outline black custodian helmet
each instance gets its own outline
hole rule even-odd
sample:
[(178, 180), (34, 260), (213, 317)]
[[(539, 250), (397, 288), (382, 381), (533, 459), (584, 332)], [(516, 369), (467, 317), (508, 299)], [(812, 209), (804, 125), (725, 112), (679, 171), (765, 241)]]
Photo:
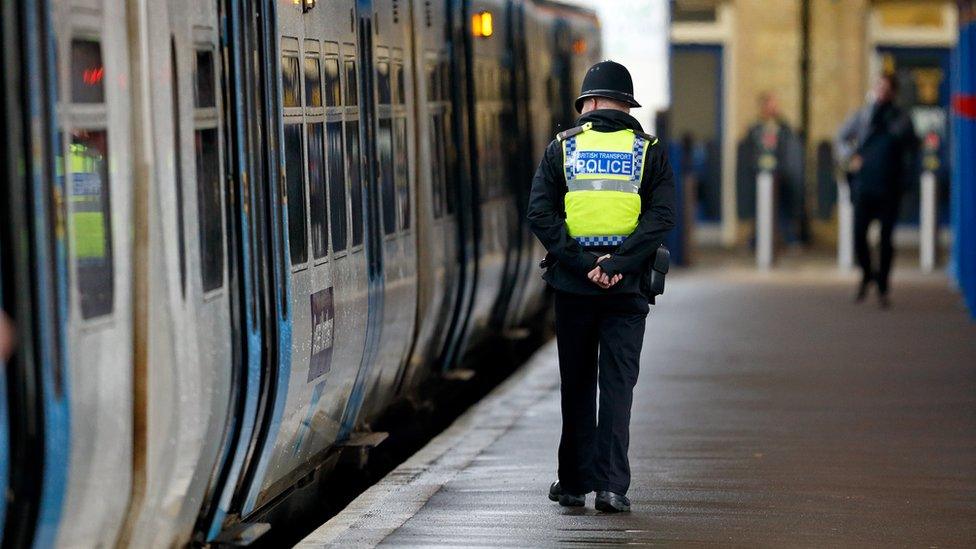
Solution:
[(593, 97), (604, 97), (620, 101), (634, 108), (642, 107), (635, 99), (633, 93), (633, 83), (632, 78), (627, 68), (621, 64), (610, 60), (597, 63), (588, 70), (583, 80), (581, 94), (575, 101), (576, 112), (582, 112), (582, 106), (585, 99)]

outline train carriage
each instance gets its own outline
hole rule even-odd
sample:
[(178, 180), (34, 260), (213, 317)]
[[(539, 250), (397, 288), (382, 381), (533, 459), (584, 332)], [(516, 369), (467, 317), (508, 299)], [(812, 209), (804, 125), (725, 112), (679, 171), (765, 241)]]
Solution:
[[(6, 370), (1, 476), (12, 498), (0, 511), (5, 546), (164, 546), (212, 542), (232, 534), (251, 540), (267, 529), (259, 523), (299, 485), (333, 467), (342, 445), (354, 442), (397, 401), (423, 399), (432, 382), (493, 341), (538, 331), (546, 301), (536, 264), (541, 251), (523, 222), (531, 173), (552, 133), (573, 120), (562, 94), (599, 52), (598, 23), (591, 12), (540, 0), (337, 0), (194, 1), (33, 0), (3, 5), (4, 134), (23, 136), (4, 145), (0, 244), (1, 304), (28, 337)], [(25, 458), (33, 452), (44, 457), (34, 466)]]

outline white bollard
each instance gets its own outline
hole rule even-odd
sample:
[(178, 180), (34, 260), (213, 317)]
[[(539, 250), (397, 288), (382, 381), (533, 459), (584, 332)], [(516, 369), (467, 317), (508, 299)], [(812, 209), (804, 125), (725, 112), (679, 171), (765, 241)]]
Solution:
[(757, 267), (761, 270), (768, 270), (772, 266), (773, 256), (775, 218), (774, 209), (773, 176), (770, 171), (762, 170), (757, 177), (756, 235), (756, 253)]
[(838, 235), (838, 246), (837, 257), (839, 269), (844, 272), (850, 271), (853, 267), (853, 209), (849, 184), (844, 176), (839, 176), (837, 180)]
[(935, 269), (937, 244), (937, 187), (935, 174), (931, 171), (924, 171), (920, 179), (920, 204), (919, 231), (920, 245), (919, 249), (920, 257), (920, 265), (923, 272), (931, 272)]

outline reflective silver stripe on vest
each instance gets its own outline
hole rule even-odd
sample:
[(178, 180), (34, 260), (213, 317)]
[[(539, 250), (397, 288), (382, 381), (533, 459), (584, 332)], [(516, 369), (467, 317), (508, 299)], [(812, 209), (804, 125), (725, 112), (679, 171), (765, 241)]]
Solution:
[(567, 182), (568, 192), (594, 190), (617, 191), (637, 194), (639, 191), (640, 181), (610, 180), (600, 179), (586, 180), (574, 179)]

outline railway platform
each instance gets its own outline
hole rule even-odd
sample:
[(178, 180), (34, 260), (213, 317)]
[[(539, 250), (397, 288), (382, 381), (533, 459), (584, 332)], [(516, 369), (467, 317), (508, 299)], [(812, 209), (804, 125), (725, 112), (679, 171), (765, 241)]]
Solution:
[(563, 508), (545, 498), (548, 485), (555, 477), (560, 418), (555, 343), (544, 346), (529, 363), (422, 449), (300, 543), (299, 547), (348, 546), (612, 546), (616, 545), (741, 546), (883, 546), (972, 547), (976, 542), (976, 329), (944, 276), (896, 272), (892, 310), (882, 311), (871, 301), (857, 306), (851, 302), (854, 278), (826, 268), (801, 268), (762, 274), (746, 269), (710, 269), (674, 273), (667, 292), (649, 318), (631, 428), (632, 513), (610, 516), (594, 511), (592, 493), (585, 508)]

